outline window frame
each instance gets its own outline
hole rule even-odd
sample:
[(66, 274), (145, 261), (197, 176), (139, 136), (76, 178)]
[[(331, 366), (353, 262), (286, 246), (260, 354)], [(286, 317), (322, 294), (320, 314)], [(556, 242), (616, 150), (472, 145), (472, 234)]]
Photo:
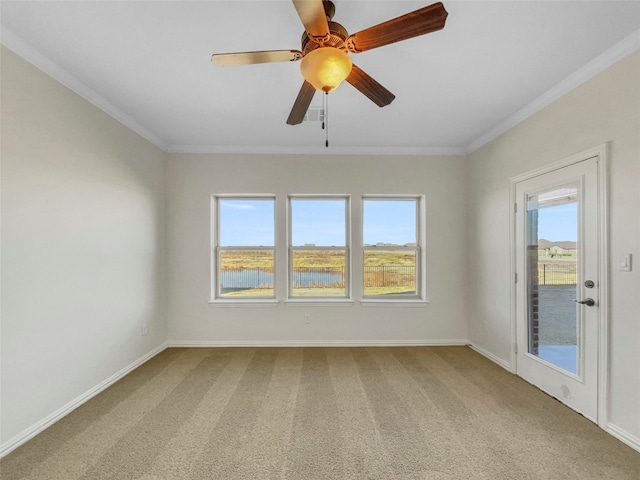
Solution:
[[(277, 305), (277, 247), (276, 243), (277, 233), (277, 199), (275, 194), (213, 194), (211, 198), (211, 231), (210, 260), (211, 264), (210, 273), (210, 298), (209, 302), (211, 305), (236, 304)], [(269, 296), (222, 297), (220, 290), (220, 254), (224, 251), (240, 251), (238, 250), (257, 251), (273, 251), (273, 294)], [(273, 215), (273, 246), (252, 246), (248, 245), (220, 246), (221, 231), (220, 220), (220, 203), (225, 200), (237, 200), (241, 201), (268, 200), (272, 201)]]
[[(351, 196), (347, 194), (289, 194), (287, 200), (287, 304), (317, 304), (352, 305), (351, 270)], [(292, 202), (296, 200), (314, 201), (331, 200), (343, 200), (345, 211), (344, 221), (345, 237), (345, 246), (293, 246)], [(344, 274), (345, 296), (293, 296), (293, 256), (295, 251), (345, 251), (345, 270)]]
[[(425, 195), (407, 194), (368, 194), (362, 196), (361, 201), (361, 256), (362, 260), (361, 281), (362, 296), (361, 305), (378, 306), (382, 304), (403, 304), (420, 306), (428, 304), (426, 293), (426, 202)], [(416, 201), (416, 216), (415, 220), (416, 238), (416, 246), (365, 246), (364, 241), (365, 215), (365, 205), (367, 201), (408, 201), (410, 200)], [(415, 252), (416, 259), (415, 266), (415, 294), (376, 295), (365, 295), (365, 254), (371, 251), (394, 251)]]

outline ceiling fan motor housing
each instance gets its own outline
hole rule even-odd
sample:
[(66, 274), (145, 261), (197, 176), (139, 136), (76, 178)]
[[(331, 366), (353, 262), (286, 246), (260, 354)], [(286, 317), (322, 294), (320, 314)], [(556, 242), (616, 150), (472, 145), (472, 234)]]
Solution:
[(302, 34), (302, 46), (301, 48), (304, 55), (318, 48), (325, 47), (332, 47), (347, 51), (346, 40), (349, 35), (346, 29), (340, 24), (336, 22), (330, 21), (328, 23), (330, 32), (328, 39), (321, 43), (319, 43), (310, 38), (306, 31)]

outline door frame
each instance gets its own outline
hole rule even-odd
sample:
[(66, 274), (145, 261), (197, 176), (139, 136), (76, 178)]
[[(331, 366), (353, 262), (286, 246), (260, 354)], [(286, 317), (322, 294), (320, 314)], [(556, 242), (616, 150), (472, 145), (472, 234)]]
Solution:
[[(510, 354), (511, 372), (517, 375), (517, 328), (516, 239), (516, 213), (515, 209), (516, 199), (516, 187), (517, 183), (593, 158), (597, 156), (598, 191), (597, 198), (598, 228), (598, 257), (597, 261), (598, 269), (599, 298), (598, 321), (598, 337), (597, 424), (605, 430), (608, 420), (608, 378), (609, 360), (608, 349), (609, 327), (609, 269), (608, 214), (608, 144), (605, 143), (550, 164), (545, 165), (510, 178), (510, 267), (511, 289), (510, 299), (511, 313), (511, 343)], [(524, 281), (522, 273), (517, 281)]]

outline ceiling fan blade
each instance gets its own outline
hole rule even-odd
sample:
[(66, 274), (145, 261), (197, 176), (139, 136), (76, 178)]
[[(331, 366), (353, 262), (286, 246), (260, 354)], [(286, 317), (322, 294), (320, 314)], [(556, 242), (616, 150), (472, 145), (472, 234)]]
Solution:
[(218, 66), (233, 66), (277, 62), (296, 61), (302, 59), (303, 53), (297, 50), (274, 50), (272, 51), (266, 51), (244, 52), (220, 54), (213, 54), (211, 58), (212, 62)]
[(390, 104), (395, 99), (395, 95), (389, 91), (365, 72), (355, 65), (353, 65), (350, 75), (345, 79), (349, 83), (380, 107), (383, 107)]
[(295, 7), (308, 35), (313, 39), (328, 39), (329, 35), (329, 28), (324, 7), (322, 0), (292, 0)]
[(310, 83), (305, 80), (297, 97), (286, 123), (290, 125), (296, 125), (302, 123), (303, 120), (315, 93), (315, 88)]
[(448, 14), (442, 3), (438, 2), (371, 27), (351, 35), (346, 41), (347, 47), (351, 52), (357, 53), (426, 34), (440, 30), (444, 27)]

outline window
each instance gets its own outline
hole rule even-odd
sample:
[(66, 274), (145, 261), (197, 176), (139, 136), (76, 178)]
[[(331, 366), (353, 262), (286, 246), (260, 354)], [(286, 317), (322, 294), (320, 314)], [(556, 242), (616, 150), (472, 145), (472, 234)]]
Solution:
[[(211, 291), (212, 305), (232, 306), (243, 302), (274, 305), (285, 296), (292, 303), (332, 302), (337, 306), (350, 305), (352, 294), (350, 200), (349, 195), (291, 195), (281, 205), (283, 219), (286, 210), (287, 223), (276, 225), (276, 195), (241, 194), (237, 195), (212, 195), (212, 224)], [(424, 195), (367, 195), (362, 198), (362, 217), (356, 216), (356, 228), (362, 231), (362, 244), (356, 246), (356, 256), (363, 261), (353, 277), (361, 287), (356, 290), (364, 305), (388, 302), (406, 302), (408, 306), (418, 306), (426, 303), (425, 281), (424, 228)], [(280, 246), (276, 257), (276, 230), (285, 231), (289, 244)], [(277, 288), (276, 277), (282, 280)]]
[(363, 203), (363, 297), (386, 299), (384, 300), (396, 299), (421, 298), (421, 242), (420, 207), (423, 198), (413, 197), (364, 197)]
[(348, 220), (348, 197), (290, 197), (289, 202), (290, 221), (289, 284), (289, 297), (297, 298), (304, 297), (337, 297), (344, 298), (349, 296), (349, 279)]
[(275, 234), (275, 197), (251, 197), (241, 198), (235, 197), (213, 196), (214, 207), (213, 264), (214, 262), (213, 295), (214, 299), (261, 299), (274, 298)]

